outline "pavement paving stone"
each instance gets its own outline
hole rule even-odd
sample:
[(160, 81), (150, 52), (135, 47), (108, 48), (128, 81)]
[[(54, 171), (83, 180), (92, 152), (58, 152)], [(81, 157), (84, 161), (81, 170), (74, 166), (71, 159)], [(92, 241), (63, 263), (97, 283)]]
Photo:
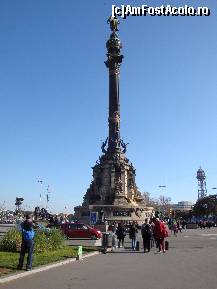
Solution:
[[(169, 251), (164, 254), (156, 254), (156, 248), (149, 253), (144, 254), (142, 251), (138, 252), (133, 252), (129, 248), (125, 250), (121, 248), (112, 253), (102, 254), (80, 261), (62, 266), (48, 271), (35, 274), (0, 286), (0, 288), (9, 289), (38, 289), (42, 288), (47, 289), (142, 289), (217, 289), (217, 240), (211, 239), (209, 234), (217, 234), (217, 227), (209, 230), (187, 230), (175, 237), (169, 237), (170, 247)], [(129, 247), (130, 243), (129, 240), (125, 243)]]

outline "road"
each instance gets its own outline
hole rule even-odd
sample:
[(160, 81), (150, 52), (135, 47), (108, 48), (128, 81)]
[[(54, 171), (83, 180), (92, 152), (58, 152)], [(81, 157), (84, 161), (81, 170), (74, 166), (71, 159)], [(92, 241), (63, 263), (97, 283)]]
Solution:
[(47, 289), (109, 289), (217, 289), (217, 227), (209, 230), (187, 230), (175, 237), (169, 237), (170, 247), (169, 251), (164, 254), (156, 254), (156, 248), (149, 253), (137, 252), (133, 252), (129, 249), (119, 249), (114, 253), (102, 254), (53, 269), (26, 277), (0, 286), (0, 288), (9, 289), (38, 289), (42, 288)]

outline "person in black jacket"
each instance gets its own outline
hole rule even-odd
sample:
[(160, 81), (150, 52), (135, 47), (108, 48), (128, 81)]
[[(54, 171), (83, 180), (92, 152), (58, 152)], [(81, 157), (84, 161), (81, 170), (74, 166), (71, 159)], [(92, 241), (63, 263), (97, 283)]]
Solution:
[(150, 247), (151, 239), (153, 235), (152, 227), (150, 223), (149, 225), (148, 219), (145, 219), (145, 222), (142, 227), (141, 232), (143, 240), (143, 244), (144, 252), (145, 254), (147, 249), (149, 253), (150, 251)]
[(126, 235), (125, 229), (123, 225), (120, 223), (118, 223), (118, 226), (116, 232), (117, 237), (118, 241), (118, 248), (123, 247), (124, 247), (124, 239)]
[(129, 238), (131, 239), (132, 243), (132, 250), (134, 250), (135, 252), (136, 248), (136, 238), (138, 231), (134, 222), (130, 227), (129, 230)]

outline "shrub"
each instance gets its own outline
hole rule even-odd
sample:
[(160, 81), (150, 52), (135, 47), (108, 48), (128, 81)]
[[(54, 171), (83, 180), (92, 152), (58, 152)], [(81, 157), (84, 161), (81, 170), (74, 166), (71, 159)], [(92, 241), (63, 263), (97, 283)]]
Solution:
[(52, 250), (58, 249), (63, 247), (64, 246), (64, 242), (65, 238), (63, 233), (58, 229), (54, 229), (50, 230), (50, 231), (48, 235), (50, 245)]
[(49, 244), (46, 233), (45, 231), (37, 231), (35, 235), (34, 242), (34, 251), (37, 253), (44, 252), (48, 250), (50, 250), (49, 245)]
[(5, 234), (0, 242), (0, 250), (3, 251), (16, 252), (20, 250), (21, 242), (22, 242), (22, 238), (21, 233), (14, 228), (13, 228), (10, 230)]
[[(53, 251), (60, 248), (64, 247), (64, 236), (59, 229), (52, 229), (48, 231), (44, 230), (36, 230), (36, 232), (34, 240), (34, 249), (35, 253), (40, 253), (48, 251)], [(4, 251), (15, 252), (20, 251), (21, 244), (22, 240), (22, 236), (20, 232), (13, 228), (6, 233), (3, 238), (0, 242), (0, 251)]]
[(55, 250), (63, 247), (64, 245), (64, 235), (57, 229), (52, 229), (48, 231), (42, 230), (44, 231), (39, 230), (36, 232), (35, 239), (35, 252), (37, 253)]

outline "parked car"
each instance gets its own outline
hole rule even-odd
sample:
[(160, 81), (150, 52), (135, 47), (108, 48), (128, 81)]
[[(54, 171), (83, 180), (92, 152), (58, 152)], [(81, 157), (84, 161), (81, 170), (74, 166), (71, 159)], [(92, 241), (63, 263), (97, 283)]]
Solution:
[(70, 238), (85, 238), (98, 239), (102, 237), (102, 235), (101, 231), (98, 230), (87, 225), (80, 223), (63, 223), (60, 228), (65, 235)]

